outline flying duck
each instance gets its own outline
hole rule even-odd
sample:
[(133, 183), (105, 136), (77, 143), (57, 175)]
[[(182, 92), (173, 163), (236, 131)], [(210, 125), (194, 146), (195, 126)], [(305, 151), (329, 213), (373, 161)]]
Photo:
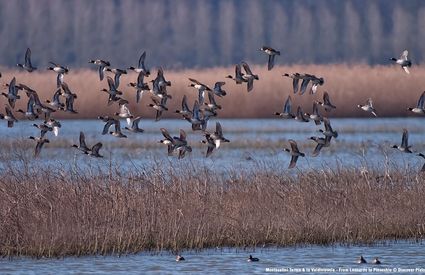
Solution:
[(299, 157), (305, 157), (305, 154), (299, 151), (297, 144), (294, 140), (291, 139), (287, 141), (290, 143), (291, 149), (285, 148), (284, 147), (284, 151), (289, 152), (291, 156), (291, 159), (288, 169), (294, 168)]
[(395, 58), (394, 57), (389, 60), (395, 61), (394, 62), (402, 67), (407, 74), (410, 74), (408, 67), (411, 67), (412, 63), (411, 64), (411, 60), (408, 59), (408, 51), (406, 50), (404, 50), (400, 58), (399, 59)]
[(274, 66), (274, 60), (276, 55), (280, 55), (280, 51), (278, 51), (272, 48), (267, 46), (264, 46), (259, 49), (264, 52), (268, 55), (268, 70), (270, 71)]
[(27, 48), (25, 55), (25, 60), (24, 64), (17, 64), (17, 66), (22, 68), (29, 72), (32, 72), (37, 69), (36, 67), (32, 66), (31, 59), (31, 52), (30, 48)]
[(400, 151), (406, 153), (414, 153), (410, 150), (411, 146), (408, 145), (408, 131), (407, 129), (403, 129), (403, 132), (401, 145), (393, 145), (392, 148), (398, 149)]

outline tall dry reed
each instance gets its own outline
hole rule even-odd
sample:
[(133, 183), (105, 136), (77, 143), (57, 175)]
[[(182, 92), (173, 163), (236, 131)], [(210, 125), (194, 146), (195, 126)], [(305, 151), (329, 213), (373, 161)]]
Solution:
[(374, 171), (340, 168), (332, 170), (312, 171), (290, 175), (264, 164), (258, 163), (250, 173), (230, 169), (224, 173), (219, 173), (203, 168), (185, 166), (165, 169), (159, 165), (123, 173), (111, 166), (109, 172), (75, 167), (71, 169), (53, 172), (46, 167), (23, 164), (19, 170), (14, 164), (4, 164), (0, 177), (0, 254), (4, 256), (27, 255), (37, 257), (57, 257), (71, 255), (132, 253), (145, 250), (164, 250), (197, 249), (220, 246), (235, 246), (319, 244), (370, 242), (385, 239), (422, 238), (425, 231), (423, 204), (425, 185), (424, 177), (411, 171), (380, 174)]
[[(226, 75), (234, 73), (234, 67), (196, 70), (165, 71), (165, 77), (173, 83), (168, 92), (174, 97), (169, 102), (169, 112), (165, 113), (163, 117), (177, 117), (173, 110), (180, 108), (182, 96), (187, 94), (191, 107), (197, 96), (197, 91), (189, 86), (188, 76), (211, 86), (217, 81), (227, 80), (224, 89), (229, 93), (226, 97), (217, 100), (224, 107), (219, 113), (219, 117), (228, 118), (264, 118), (273, 117), (273, 113), (282, 109), (284, 101), (288, 95), (292, 95), (294, 102), (294, 106), (301, 105), (307, 111), (311, 111), (313, 99), (321, 99), (323, 92), (328, 91), (334, 104), (338, 107), (330, 116), (344, 117), (351, 116), (366, 116), (370, 115), (358, 109), (356, 104), (363, 104), (369, 96), (373, 99), (379, 116), (402, 116), (411, 115), (405, 109), (415, 105), (419, 96), (425, 88), (425, 80), (422, 76), (425, 72), (425, 67), (416, 66), (411, 69), (411, 74), (407, 75), (400, 67), (391, 65), (386, 66), (348, 65), (309, 65), (277, 66), (271, 71), (267, 71), (263, 66), (252, 66), (253, 72), (259, 75), (260, 80), (254, 82), (254, 90), (247, 94), (246, 85), (237, 85), (229, 79), (225, 79)], [(93, 118), (102, 114), (114, 114), (117, 110), (117, 106), (106, 106), (108, 94), (99, 91), (107, 86), (106, 80), (100, 83), (97, 72), (88, 70), (72, 70), (64, 79), (73, 91), (77, 93), (76, 108), (80, 115), (72, 115), (56, 114), (56, 117)], [(3, 77), (0, 81), (9, 82), (12, 77), (16, 75), (18, 83), (24, 83), (38, 91), (43, 99), (51, 97), (55, 90), (56, 81), (55, 74), (51, 72), (35, 72), (31, 74), (25, 72), (11, 71), (3, 71)], [(294, 73), (292, 72), (309, 73), (324, 77), (325, 83), (316, 95), (293, 95), (291, 78), (282, 77), (282, 73)], [(135, 114), (153, 118), (155, 112), (146, 106), (150, 101), (150, 96), (145, 95), (141, 103), (135, 104), (135, 91), (126, 86), (127, 82), (136, 82), (137, 74), (130, 73), (122, 76), (121, 87), (125, 96), (130, 102), (130, 108)], [(18, 103), (19, 107), (25, 107), (26, 99)], [(153, 74), (147, 81), (152, 80), (156, 73), (152, 67)]]

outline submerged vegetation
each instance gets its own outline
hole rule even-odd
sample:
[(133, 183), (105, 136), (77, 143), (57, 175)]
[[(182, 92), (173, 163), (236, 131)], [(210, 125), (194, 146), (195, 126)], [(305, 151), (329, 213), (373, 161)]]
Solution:
[(422, 238), (425, 231), (425, 213), (423, 209), (423, 198), (425, 194), (425, 177), (410, 169), (384, 169), (385, 173), (378, 172), (371, 168), (354, 169), (341, 167), (302, 171), (292, 174), (272, 163), (256, 163), (249, 172), (230, 168), (220, 173), (189, 162), (166, 167), (157, 164), (150, 167), (140, 167), (124, 172), (119, 167), (97, 168), (80, 168), (76, 166), (52, 170), (46, 165), (29, 164), (24, 161), (19, 163), (4, 162), (0, 174), (0, 255), (8, 256), (58, 257), (72, 255), (133, 253), (146, 250), (165, 250), (197, 249), (220, 246), (242, 247), (262, 245), (277, 245), (355, 243), (371, 242), (382, 239)]

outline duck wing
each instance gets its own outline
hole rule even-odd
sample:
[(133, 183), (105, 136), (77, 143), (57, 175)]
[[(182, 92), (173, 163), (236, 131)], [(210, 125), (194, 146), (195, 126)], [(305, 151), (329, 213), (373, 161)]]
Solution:
[(241, 63), (246, 73), (246, 74), (253, 75), (253, 74), (249, 66), (246, 62), (242, 61)]
[(409, 147), (408, 144), (408, 131), (407, 129), (403, 129), (403, 133), (402, 138), (401, 147), (407, 148)]
[(274, 66), (274, 63), (275, 55), (271, 54), (273, 55), (269, 55), (268, 60), (268, 68), (269, 72)]
[(165, 128), (160, 128), (162, 134), (165, 138), (167, 140), (172, 142), (173, 140), (173, 139), (169, 133)]
[(143, 68), (143, 70), (145, 66), (144, 63), (146, 55), (146, 54), (145, 50), (141, 55), (139, 59), (138, 66), (139, 68)]
[(289, 114), (291, 113), (292, 103), (291, 96), (288, 96), (288, 97), (284, 105), (283, 112), (284, 113)]
[(88, 149), (88, 148), (85, 141), (85, 136), (83, 132), (81, 130), (80, 132), (79, 140), (80, 148), (83, 149)]
[(298, 161), (298, 156), (291, 156), (291, 160), (289, 165), (288, 168), (289, 169), (294, 168), (296, 165), (297, 159)]

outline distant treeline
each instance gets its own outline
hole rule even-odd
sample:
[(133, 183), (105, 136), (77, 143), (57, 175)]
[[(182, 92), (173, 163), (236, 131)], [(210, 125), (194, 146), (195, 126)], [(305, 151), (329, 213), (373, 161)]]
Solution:
[(409, 50), (414, 63), (422, 62), (425, 56), (425, 1), (379, 0), (372, 1), (360, 0), (347, 1), (331, 0), (295, 0), (265, 1), (243, 0), (181, 0), (177, 1), (163, 0), (148, 1), (132, 0), (118, 1), (114, 0), (77, 0), (73, 1), (59, 0), (0, 0), (0, 65), (11, 67), (23, 59), (26, 47), (32, 47), (34, 65), (44, 67), (49, 60), (75, 67), (87, 67), (90, 58), (101, 58), (110, 60), (114, 66), (123, 67), (136, 63), (139, 55), (145, 49), (148, 53), (147, 62), (149, 66), (162, 66), (170, 68), (186, 68), (225, 66), (245, 60), (255, 63), (265, 63), (266, 57), (257, 50), (264, 44), (280, 49), (283, 55), (277, 59), (277, 64), (309, 63), (353, 63), (386, 64), (389, 57), (398, 56), (404, 48)]

